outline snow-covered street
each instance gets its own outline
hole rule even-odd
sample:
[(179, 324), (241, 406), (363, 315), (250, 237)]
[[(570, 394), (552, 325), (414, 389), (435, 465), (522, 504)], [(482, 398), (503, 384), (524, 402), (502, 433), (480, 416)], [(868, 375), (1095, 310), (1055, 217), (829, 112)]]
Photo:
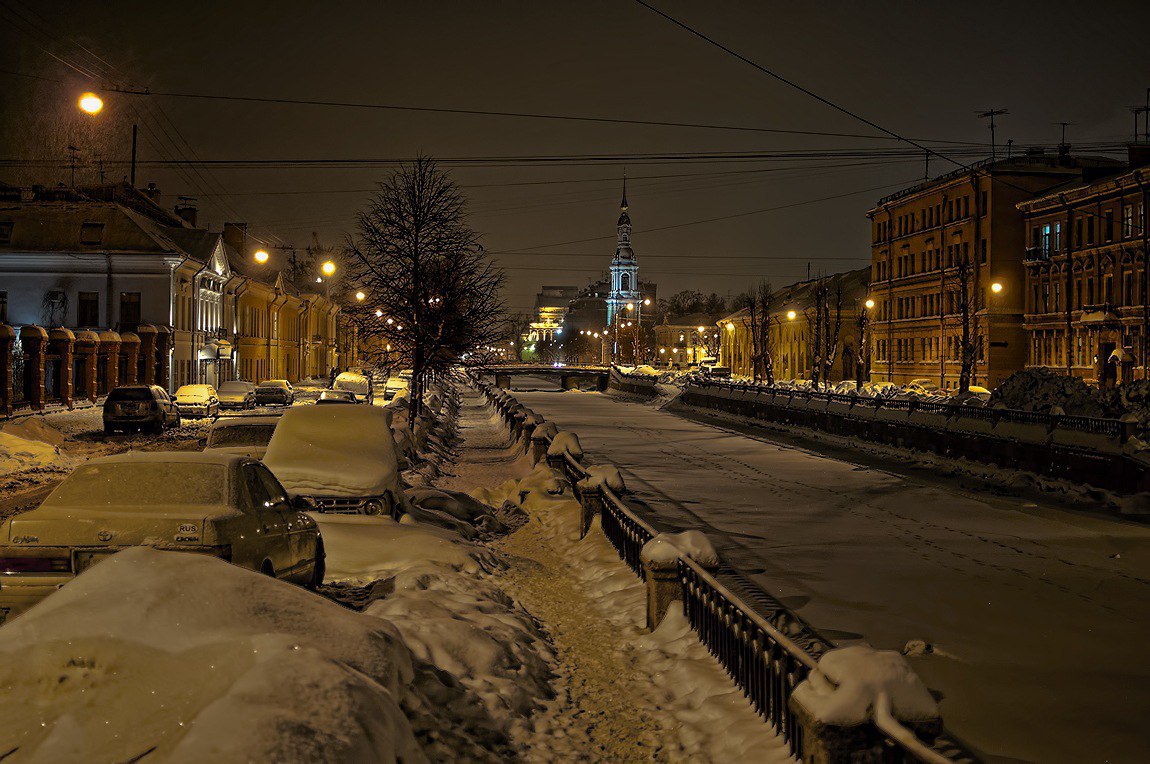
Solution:
[(552, 391), (555, 384), (527, 378), (515, 380), (517, 399), (562, 427), (577, 432), (592, 462), (618, 464), (629, 486), (664, 526), (707, 531), (727, 563), (745, 572), (841, 645), (860, 638), (879, 648), (908, 649), (914, 666), (929, 686), (941, 692), (943, 718), (955, 734), (987, 758), (1050, 762), (1144, 762), (1150, 754), (1143, 718), (1150, 712), (1150, 663), (1143, 648), (1150, 623), (1150, 529), (1146, 525), (1037, 503), (1031, 499), (990, 493), (917, 469), (885, 470), (864, 456), (827, 456), (783, 439), (747, 434), (681, 417), (652, 405), (596, 393)]

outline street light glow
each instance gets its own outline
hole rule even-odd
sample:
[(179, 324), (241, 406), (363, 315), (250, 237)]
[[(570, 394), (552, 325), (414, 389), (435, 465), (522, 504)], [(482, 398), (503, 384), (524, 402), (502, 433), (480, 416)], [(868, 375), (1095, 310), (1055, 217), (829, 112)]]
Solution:
[(266, 263), (269, 259), (269, 253), (265, 250), (261, 249), (254, 252), (254, 258), (257, 263), (262, 264)]
[(328, 260), (323, 263), (321, 267), (321, 270), (324, 275), (329, 277), (333, 275), (336, 271), (336, 266), (333, 261)]
[(648, 306), (652, 303), (651, 302), (650, 298), (646, 298), (643, 302), (644, 305)]
[(357, 291), (355, 295), (356, 300), (362, 302), (365, 298), (366, 297), (365, 293), (361, 291)]
[(79, 108), (86, 113), (92, 115), (98, 114), (104, 106), (103, 101), (99, 96), (91, 92), (85, 92), (80, 97), (78, 103)]
[(733, 331), (735, 330), (735, 326), (732, 322), (728, 322), (726, 326), (727, 330), (729, 331)]
[[(375, 312), (376, 317), (382, 317), (383, 313), (382, 310), (378, 309)], [(389, 322), (390, 324), (390, 319)]]
[(626, 309), (630, 311), (634, 309), (634, 305), (633, 303), (629, 303), (626, 305)]
[(794, 310), (790, 310), (789, 312), (788, 310), (787, 316), (788, 320), (792, 320), (792, 321), (796, 318), (797, 314)]
[(697, 327), (697, 331), (700, 333), (704, 333), (705, 331), (705, 327), (701, 325)]
[(872, 309), (875, 305), (875, 301), (872, 299), (867, 299), (865, 302), (865, 307), (868, 309)]
[(1004, 287), (1001, 282), (995, 282), (991, 284), (991, 291), (997, 294), (1002, 292)]

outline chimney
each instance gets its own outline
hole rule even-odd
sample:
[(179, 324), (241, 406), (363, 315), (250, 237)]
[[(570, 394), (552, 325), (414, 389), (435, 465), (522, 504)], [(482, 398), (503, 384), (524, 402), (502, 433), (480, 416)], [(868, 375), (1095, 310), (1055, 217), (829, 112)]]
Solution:
[(155, 182), (149, 182), (147, 188), (140, 190), (144, 195), (154, 202), (158, 199), (161, 193)]
[(194, 198), (190, 197), (181, 196), (178, 203), (174, 208), (175, 215), (185, 221), (190, 227), (195, 228), (197, 220), (197, 209)]
[(1127, 144), (1128, 152), (1128, 160), (1130, 168), (1134, 169), (1150, 165), (1150, 143), (1141, 142)]
[(246, 257), (246, 223), (241, 223), (225, 222), (223, 228), (223, 236), (225, 244), (233, 249), (243, 257)]

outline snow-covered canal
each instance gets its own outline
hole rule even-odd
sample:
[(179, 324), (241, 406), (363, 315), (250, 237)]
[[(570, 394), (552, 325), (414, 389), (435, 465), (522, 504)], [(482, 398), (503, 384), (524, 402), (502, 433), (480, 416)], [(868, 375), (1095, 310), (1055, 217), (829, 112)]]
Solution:
[[(1150, 760), (1150, 651), (1150, 526), (1037, 505), (1027, 499), (973, 492), (951, 481), (912, 471), (901, 474), (693, 421), (651, 406), (601, 394), (536, 390), (515, 392), (520, 401), (579, 435), (591, 461), (617, 463), (633, 490), (665, 524), (706, 530), (727, 559), (841, 643), (853, 632), (877, 647), (900, 649), (914, 639), (934, 645), (934, 652), (912, 661), (927, 683), (944, 695), (942, 709), (949, 728), (987, 758), (1049, 762), (1142, 762)], [(515, 379), (515, 387), (553, 387), (548, 383)]]

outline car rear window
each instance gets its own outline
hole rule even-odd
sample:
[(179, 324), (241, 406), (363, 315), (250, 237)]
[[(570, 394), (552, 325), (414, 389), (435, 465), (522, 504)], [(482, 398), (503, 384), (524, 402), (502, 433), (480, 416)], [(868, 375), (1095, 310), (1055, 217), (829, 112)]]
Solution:
[(244, 393), (253, 388), (249, 383), (241, 382), (225, 382), (219, 386), (219, 391), (224, 392), (231, 392)]
[(275, 430), (275, 424), (246, 424), (244, 425), (234, 425), (214, 428), (209, 434), (208, 446), (212, 448), (258, 446), (267, 446)]
[(276, 381), (265, 381), (260, 383), (260, 387), (265, 388), (277, 388), (286, 389), (287, 383), (283, 381)]
[(118, 388), (109, 393), (107, 400), (112, 402), (121, 401), (149, 401), (154, 400), (153, 393), (149, 388), (143, 387), (139, 388)]
[(221, 464), (212, 464), (177, 462), (134, 462), (82, 465), (60, 484), (49, 499), (49, 503), (80, 507), (112, 507), (122, 511), (143, 510), (149, 507), (165, 505), (213, 505), (226, 504), (228, 497), (227, 468)]

